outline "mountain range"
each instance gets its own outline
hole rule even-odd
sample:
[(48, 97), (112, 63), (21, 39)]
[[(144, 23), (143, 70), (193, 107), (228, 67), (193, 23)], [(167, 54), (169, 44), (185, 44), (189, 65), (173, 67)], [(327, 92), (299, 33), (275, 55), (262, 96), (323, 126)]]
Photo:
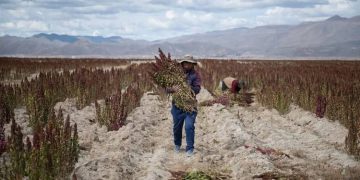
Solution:
[(306, 22), (296, 25), (270, 25), (251, 28), (238, 28), (181, 36), (153, 41), (128, 39), (118, 36), (105, 37), (99, 36), (77, 36), (41, 33), (28, 37), (4, 36), (0, 37), (0, 56), (50, 56), (73, 57), (151, 57), (156, 54), (158, 48), (162, 48), (164, 51), (169, 52), (174, 56), (182, 56), (186, 54), (191, 54), (198, 57), (231, 58), (239, 57), (240, 58), (360, 58), (360, 16), (356, 16), (351, 18), (345, 18), (336, 15), (323, 21), (310, 22)]

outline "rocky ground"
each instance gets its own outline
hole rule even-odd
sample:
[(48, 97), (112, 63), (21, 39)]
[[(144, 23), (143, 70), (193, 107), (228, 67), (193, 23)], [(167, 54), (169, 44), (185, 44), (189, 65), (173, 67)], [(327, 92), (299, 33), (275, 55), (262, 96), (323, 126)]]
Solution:
[[(105, 127), (99, 127), (95, 120), (95, 105), (88, 106), (80, 110), (76, 110), (74, 98), (57, 104), (55, 108), (63, 108), (65, 115), (70, 114), (72, 122), (76, 122), (78, 126), (81, 149), (80, 158), (73, 173), (77, 178), (86, 180), (93, 179), (175, 179), (176, 175), (184, 172), (199, 171), (233, 179), (251, 179), (255, 177), (283, 177), (291, 179), (343, 179), (360, 178), (360, 162), (345, 153), (344, 142), (348, 130), (337, 122), (330, 121), (325, 118), (319, 119), (313, 114), (293, 105), (289, 114), (281, 115), (275, 110), (264, 108), (255, 102), (249, 107), (228, 107), (218, 104), (206, 107), (200, 107), (196, 122), (195, 153), (192, 157), (187, 157), (183, 146), (180, 153), (175, 153), (173, 149), (172, 128), (172, 118), (170, 112), (170, 102), (150, 93), (145, 93), (141, 100), (141, 106), (135, 109), (127, 118), (127, 124), (117, 131), (107, 132)], [(16, 109), (16, 119), (26, 130), (26, 114), (24, 109)], [(204, 88), (198, 96), (199, 101), (211, 99), (211, 95)], [(32, 133), (25, 130), (25, 134)], [(187, 145), (183, 137), (183, 144)]]

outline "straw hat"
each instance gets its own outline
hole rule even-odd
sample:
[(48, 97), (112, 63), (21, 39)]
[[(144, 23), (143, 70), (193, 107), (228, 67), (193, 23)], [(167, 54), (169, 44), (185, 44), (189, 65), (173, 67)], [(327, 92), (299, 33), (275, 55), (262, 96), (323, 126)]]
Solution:
[(198, 63), (194, 60), (193, 56), (189, 55), (185, 55), (181, 60), (180, 58), (178, 62), (180, 63), (185, 62), (194, 63), (192, 64), (196, 64)]

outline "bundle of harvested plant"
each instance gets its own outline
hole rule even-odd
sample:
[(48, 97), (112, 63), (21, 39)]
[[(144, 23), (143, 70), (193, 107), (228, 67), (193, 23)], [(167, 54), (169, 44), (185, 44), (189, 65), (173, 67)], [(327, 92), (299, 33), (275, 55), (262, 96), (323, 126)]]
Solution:
[(179, 90), (173, 93), (172, 95), (175, 106), (182, 110), (187, 112), (191, 112), (196, 110), (197, 102), (195, 94), (190, 87), (186, 82), (186, 77), (184, 72), (181, 66), (176, 61), (172, 61), (169, 53), (167, 57), (159, 48), (159, 57), (155, 56), (156, 62), (154, 65), (153, 78), (156, 84), (157, 84), (164, 88), (169, 88), (174, 86), (178, 86)]

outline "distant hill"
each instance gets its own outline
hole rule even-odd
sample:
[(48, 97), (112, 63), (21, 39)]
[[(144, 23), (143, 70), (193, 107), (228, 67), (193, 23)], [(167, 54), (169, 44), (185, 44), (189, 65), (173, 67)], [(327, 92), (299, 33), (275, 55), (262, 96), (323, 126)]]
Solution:
[(323, 21), (313, 22), (306, 22), (296, 25), (275, 25), (261, 26), (253, 28), (238, 28), (176, 37), (172, 38), (153, 41), (125, 39), (119, 36), (106, 37), (98, 36), (77, 36), (53, 34), (37, 34), (31, 37), (26, 38), (11, 36), (4, 36), (0, 37), (0, 55), (13, 56), (97, 56), (108, 57), (141, 56), (152, 56), (157, 53), (157, 49), (160, 47), (176, 56), (181, 56), (187, 54), (192, 54), (196, 56), (207, 57), (282, 57), (286, 58), (301, 57), (338, 58), (360, 58), (360, 16), (356, 16), (351, 18), (345, 18), (336, 15)]
[(98, 43), (113, 42), (118, 42), (124, 39), (119, 36), (104, 37), (100, 36), (77, 36), (65, 35), (51, 34), (41, 33), (33, 36), (33, 37), (38, 38), (45, 38), (51, 41), (60, 41), (68, 43), (73, 43), (79, 40), (87, 40), (94, 43)]

